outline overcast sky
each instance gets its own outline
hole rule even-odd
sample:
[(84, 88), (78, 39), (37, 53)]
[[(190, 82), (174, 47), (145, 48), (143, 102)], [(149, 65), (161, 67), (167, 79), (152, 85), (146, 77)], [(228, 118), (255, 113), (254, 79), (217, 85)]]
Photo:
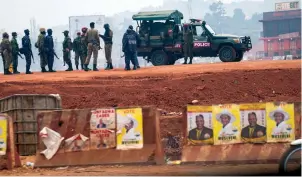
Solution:
[[(68, 17), (70, 16), (98, 14), (102, 14), (108, 16), (121, 12), (129, 10), (132, 11), (139, 11), (143, 7), (152, 5), (153, 6), (159, 6), (163, 4), (163, 0), (1, 0), (0, 21), (0, 29), (4, 28), (8, 31), (21, 31), (26, 28), (30, 28), (30, 18), (35, 17), (37, 23), (42, 27), (52, 27), (57, 25), (68, 24)], [(232, 0), (224, 0), (226, 3)]]

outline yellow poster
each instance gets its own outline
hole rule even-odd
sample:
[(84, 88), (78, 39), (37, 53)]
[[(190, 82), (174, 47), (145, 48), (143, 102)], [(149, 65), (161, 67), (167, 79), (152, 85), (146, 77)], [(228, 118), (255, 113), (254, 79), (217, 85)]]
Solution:
[(240, 104), (241, 122), (241, 140), (242, 142), (251, 143), (265, 143), (266, 141), (266, 111), (265, 113), (266, 104), (264, 103), (253, 103), (249, 104)]
[(222, 105), (213, 105), (212, 108), (212, 114), (214, 126), (214, 144), (216, 145), (229, 144), (241, 143), (240, 132), (240, 114), (239, 105), (233, 104), (226, 104)]
[(0, 116), (0, 156), (3, 155), (7, 154), (6, 153), (7, 145), (7, 118), (5, 116), (1, 115)]
[(290, 104), (282, 102), (280, 103), (266, 103), (266, 110), (267, 130), (267, 141), (270, 142), (289, 142), (295, 139), (295, 128), (294, 123), (295, 125), (294, 114), (294, 104)]
[(188, 105), (187, 108), (187, 129), (188, 141), (188, 145), (207, 145), (212, 144), (214, 143), (213, 134), (212, 110), (212, 106), (198, 106)]
[(118, 109), (116, 110), (117, 118), (116, 123), (117, 121), (117, 149), (123, 150), (132, 149), (139, 149), (143, 148), (143, 122), (142, 109), (140, 108), (130, 108), (126, 109)]

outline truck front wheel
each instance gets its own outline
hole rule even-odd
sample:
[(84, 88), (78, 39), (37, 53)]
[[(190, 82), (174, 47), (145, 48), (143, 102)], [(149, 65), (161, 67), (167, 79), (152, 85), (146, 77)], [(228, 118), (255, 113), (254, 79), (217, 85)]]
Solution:
[(235, 62), (236, 60), (236, 52), (232, 46), (223, 46), (219, 51), (219, 57), (222, 62)]
[(168, 65), (169, 63), (169, 58), (167, 54), (163, 51), (162, 50), (158, 50), (154, 52), (153, 53), (151, 57), (151, 61), (154, 66)]
[(236, 54), (236, 62), (240, 62), (243, 58), (244, 52), (242, 51), (237, 51)]

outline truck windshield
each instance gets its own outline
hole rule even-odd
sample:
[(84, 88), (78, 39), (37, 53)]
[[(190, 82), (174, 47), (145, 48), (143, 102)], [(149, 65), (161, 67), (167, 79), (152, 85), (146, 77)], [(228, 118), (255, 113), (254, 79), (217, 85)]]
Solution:
[(214, 30), (207, 24), (205, 26), (213, 36), (214, 35), (216, 34)]

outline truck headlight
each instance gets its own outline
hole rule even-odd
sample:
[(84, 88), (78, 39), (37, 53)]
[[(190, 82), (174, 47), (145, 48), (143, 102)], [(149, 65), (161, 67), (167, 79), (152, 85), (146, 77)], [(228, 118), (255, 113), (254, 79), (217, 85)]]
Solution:
[(240, 39), (238, 37), (237, 39), (233, 39), (235, 43), (240, 43)]

